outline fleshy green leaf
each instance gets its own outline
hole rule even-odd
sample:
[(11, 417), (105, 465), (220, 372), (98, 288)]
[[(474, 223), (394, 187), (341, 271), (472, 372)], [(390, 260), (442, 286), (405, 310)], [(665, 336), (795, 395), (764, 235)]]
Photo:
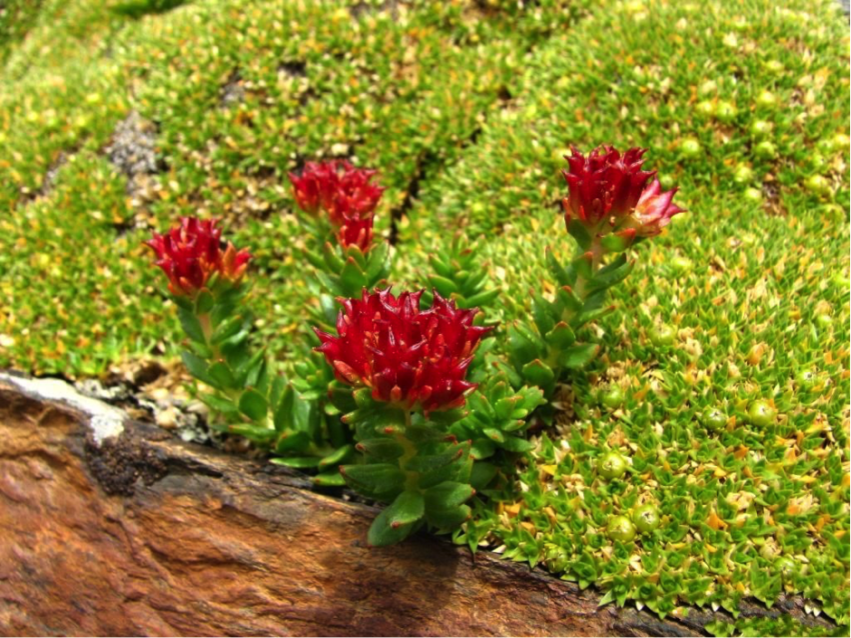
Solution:
[(541, 387), (548, 387), (555, 381), (555, 376), (553, 370), (539, 359), (535, 360), (525, 365), (522, 370), (522, 374), (527, 381)]
[(181, 352), (182, 361), (192, 376), (202, 382), (212, 386), (217, 386), (208, 373), (207, 363), (200, 357), (188, 351)]
[(377, 438), (375, 439), (369, 439), (361, 441), (357, 444), (356, 448), (367, 456), (380, 461), (390, 462), (401, 457), (404, 453), (404, 449), (401, 444), (390, 438)]
[(474, 495), (475, 491), (471, 485), (452, 481), (447, 481), (429, 489), (425, 493), (425, 507), (429, 510), (434, 509), (439, 510), (443, 510), (459, 506), (464, 503)]
[(183, 308), (178, 308), (178, 316), (182, 327), (186, 335), (192, 340), (202, 343), (206, 343), (207, 340), (205, 336), (200, 322), (194, 313)]
[(434, 510), (428, 510), (426, 513), (426, 519), (429, 524), (439, 529), (455, 529), (468, 519), (471, 514), (471, 510), (469, 506), (465, 505), (446, 509)]
[(209, 313), (213, 308), (215, 301), (212, 294), (208, 290), (204, 290), (199, 293), (195, 303), (195, 311), (197, 315), (201, 315)]
[(275, 447), (275, 452), (279, 454), (286, 454), (290, 455), (294, 453), (301, 454), (306, 451), (310, 444), (310, 437), (304, 432), (296, 432), (294, 433), (281, 435), (277, 440)]
[(345, 480), (338, 470), (323, 472), (312, 478), (314, 484), (325, 487), (340, 487), (345, 485)]
[(343, 445), (332, 453), (322, 458), (319, 464), (320, 470), (330, 467), (336, 467), (350, 460), (354, 453), (354, 449), (353, 445)]
[(402, 541), (415, 531), (418, 526), (416, 524), (402, 525), (395, 527), (391, 525), (389, 508), (386, 508), (376, 517), (371, 526), (368, 533), (368, 540), (369, 544), (375, 547), (379, 547), (391, 545)]
[(211, 365), (208, 370), (208, 374), (215, 382), (217, 386), (224, 389), (227, 388), (233, 388), (237, 385), (235, 379), (228, 365), (221, 361), (219, 361)]
[(568, 349), (562, 354), (561, 361), (562, 365), (569, 369), (579, 369), (591, 362), (596, 355), (599, 349), (599, 345), (590, 343), (574, 346)]
[(270, 459), (270, 462), (274, 464), (281, 465), (297, 469), (308, 469), (317, 467), (320, 459), (317, 457), (277, 457)]
[(545, 334), (545, 340), (553, 347), (560, 350), (570, 347), (574, 343), (576, 338), (574, 332), (566, 322), (560, 322)]
[(348, 484), (357, 491), (365, 495), (385, 499), (394, 496), (403, 490), (406, 479), (406, 475), (395, 465), (384, 463), (377, 464), (357, 465), (344, 466), (341, 471)]
[(266, 398), (254, 389), (250, 389), (242, 393), (239, 403), (239, 410), (253, 421), (259, 421), (267, 417), (268, 409), (268, 403)]
[(397, 527), (414, 523), (423, 517), (425, 510), (425, 499), (420, 491), (406, 490), (400, 494), (388, 508), (388, 516), (389, 524), (393, 527)]

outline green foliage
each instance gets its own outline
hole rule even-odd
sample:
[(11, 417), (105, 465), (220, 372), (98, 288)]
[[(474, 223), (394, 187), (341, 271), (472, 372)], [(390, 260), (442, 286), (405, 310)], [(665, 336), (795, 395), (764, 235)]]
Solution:
[(12, 45), (23, 39), (38, 17), (42, 4), (41, 0), (7, 0), (0, 8), (0, 63), (4, 62)]
[(369, 544), (381, 546), (399, 542), (425, 525), (439, 531), (451, 531), (469, 518), (471, 510), (465, 503), (476, 492), (470, 483), (473, 461), (470, 441), (460, 442), (450, 434), (451, 425), (464, 416), (458, 410), (432, 414), (427, 416), (373, 401), (368, 389), (355, 391), (356, 409), (345, 415), (344, 421), (354, 428), (357, 450), (363, 453), (360, 464), (343, 466), (340, 471), (349, 486), (365, 496), (389, 503), (388, 507), (374, 520), (369, 532)]
[[(596, 238), (594, 252), (583, 253), (564, 268), (551, 251), (547, 249), (547, 265), (557, 287), (553, 300), (549, 300), (537, 292), (532, 292), (531, 315), (533, 321), (518, 319), (508, 330), (508, 357), (515, 369), (515, 383), (523, 381), (538, 385), (548, 398), (552, 397), (558, 382), (566, 380), (567, 375), (588, 365), (598, 353), (599, 347), (592, 342), (577, 342), (577, 335), (586, 325), (602, 318), (614, 310), (613, 306), (604, 306), (608, 289), (624, 280), (633, 269), (634, 263), (620, 250), (617, 256), (604, 266), (600, 261), (606, 252)], [(574, 235), (581, 249), (591, 248), (591, 238)]]
[(458, 440), (467, 440), (472, 442), (471, 455), (477, 460), (491, 458), (498, 449), (514, 453), (526, 453), (533, 447), (526, 439), (525, 432), (529, 424), (527, 418), (535, 408), (544, 403), (543, 392), (537, 388), (525, 386), (515, 393), (504, 374), (491, 374), (488, 378), (467, 400), (468, 415), (450, 427), (449, 432), (456, 436)]
[[(475, 264), (488, 263), (485, 290), (501, 289), (500, 300), (485, 308), (489, 321), (499, 319), (523, 349), (503, 371), (514, 388), (555, 383), (569, 374), (546, 359), (578, 344), (601, 348), (591, 366), (575, 368), (546, 434), (535, 433), (515, 481), (494, 466), (504, 452), (474, 463), (461, 485), (483, 486), (471, 499), (461, 487), (446, 508), (422, 489), (423, 526), (466, 519), (453, 538), (603, 589), (611, 602), (636, 601), (666, 615), (691, 604), (734, 610), (744, 595), (772, 603), (780, 593), (799, 595), (841, 626), (817, 631), (848, 633), (848, 84), (847, 25), (830, 0), (711, 2), (538, 2), (369, 3), (212, 0), (131, 21), (94, 0), (47, 0), (20, 4), (28, 15), (0, 46), (4, 69), (0, 88), (0, 268), (0, 366), (95, 377), (121, 361), (152, 353), (177, 356), (178, 313), (151, 293), (158, 278), (140, 241), (182, 213), (219, 215), (253, 253), (254, 319), (246, 344), (261, 344), (290, 371), (288, 384), (211, 406), (221, 419), (265, 436), (255, 421), (265, 400), (282, 458), (318, 472), (317, 483), (340, 484), (334, 465), (354, 465), (338, 415), (355, 408), (305, 343), (302, 308), (323, 294), (322, 321), (333, 319), (334, 303), (304, 265), (303, 238), (283, 176), (307, 158), (346, 156), (379, 170), (388, 190), (380, 209), (378, 233), (398, 232), (389, 280), (407, 286), (436, 273), (460, 289), (478, 276), (465, 266), (443, 275), (429, 261), (452, 265), (456, 230), (480, 239)], [(633, 272), (601, 303), (623, 309), (545, 339), (532, 308), (544, 307), (543, 323), (560, 297), (542, 247), (548, 245), (570, 267), (571, 245), (555, 207), (566, 190), (558, 174), (570, 142), (586, 150), (602, 142), (649, 147), (650, 164), (691, 214), (677, 217), (665, 234), (632, 250)], [(158, 125), (157, 153), (165, 166), (145, 195), (125, 193), (128, 181), (103, 156), (117, 125), (132, 110)], [(473, 373), (483, 386), (468, 399), (477, 416), (497, 407), (488, 392), (489, 362), (509, 355), (500, 334), (482, 344)], [(791, 635), (812, 630), (780, 620), (740, 619), (712, 627), (717, 634)], [(359, 442), (370, 462), (400, 466), (398, 441), (386, 434)], [(406, 495), (380, 530), (411, 534), (420, 500)], [(186, 364), (226, 389), (238, 365), (212, 368), (201, 349)], [(598, 461), (613, 450), (629, 461), (620, 477), (602, 477)], [(608, 537), (611, 516), (629, 518), (638, 532), (629, 542)], [(643, 532), (638, 513), (648, 504), (658, 512), (659, 526)], [(511, 421), (493, 421), (487, 427), (504, 434)], [(473, 414), (447, 428), (472, 428)], [(590, 352), (585, 349), (569, 357), (577, 367)]]
[[(428, 285), (445, 298), (454, 300), (458, 308), (486, 308), (493, 305), (499, 294), (499, 289), (490, 287), (488, 263), (483, 260), (481, 240), (471, 242), (463, 232), (458, 232), (448, 244), (429, 257), (429, 261), (433, 274), (428, 275)], [(424, 295), (423, 304), (431, 304), (431, 299)]]

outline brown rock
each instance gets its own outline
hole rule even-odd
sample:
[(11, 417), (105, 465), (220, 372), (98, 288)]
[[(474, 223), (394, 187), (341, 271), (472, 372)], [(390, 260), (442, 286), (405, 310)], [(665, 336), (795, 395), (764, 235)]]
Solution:
[[(93, 435), (89, 416), (78, 409), (38, 398), (0, 378), (0, 634), (131, 635), (685, 635), (700, 634), (704, 624), (719, 617), (697, 611), (684, 620), (664, 620), (631, 608), (597, 607), (598, 595), (487, 553), (475, 555), (425, 533), (392, 548), (368, 549), (364, 538), (375, 509), (311, 492), (307, 480), (282, 468), (188, 444), (151, 425), (127, 422), (120, 436)], [(753, 606), (745, 614), (775, 615), (780, 612)], [(784, 602), (800, 616), (791, 600)]]

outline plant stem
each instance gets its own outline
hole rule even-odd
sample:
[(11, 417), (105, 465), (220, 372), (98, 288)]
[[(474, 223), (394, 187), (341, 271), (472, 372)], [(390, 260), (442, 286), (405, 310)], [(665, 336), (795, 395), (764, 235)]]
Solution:
[(399, 466), (406, 475), (406, 489), (414, 490), (418, 489), (419, 473), (406, 471), (404, 468), (411, 459), (416, 456), (417, 452), (416, 448), (407, 436), (407, 431), (411, 424), (411, 410), (405, 410), (405, 433), (396, 435), (396, 439), (403, 448), (403, 454), (398, 461)]
[[(604, 250), (599, 237), (594, 237), (590, 250), (592, 257), (591, 266), (592, 276), (598, 271), (602, 263)], [(575, 294), (584, 301), (587, 284), (587, 280), (578, 274), (574, 290)]]

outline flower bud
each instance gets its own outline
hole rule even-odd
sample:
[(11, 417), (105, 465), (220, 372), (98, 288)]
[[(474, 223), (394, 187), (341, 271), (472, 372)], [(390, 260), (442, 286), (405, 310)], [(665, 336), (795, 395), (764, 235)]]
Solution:
[(183, 217), (178, 225), (163, 235), (154, 232), (152, 239), (144, 243), (154, 250), (157, 256), (156, 264), (165, 272), (169, 280), (169, 288), (172, 294), (180, 296), (193, 296), (205, 287), (214, 273), (221, 280), (235, 284), (239, 282), (244, 274), (251, 256), (246, 250), (237, 250), (232, 243), (222, 244), (221, 237), (221, 229), (217, 228), (218, 220), (201, 220), (190, 217)]

